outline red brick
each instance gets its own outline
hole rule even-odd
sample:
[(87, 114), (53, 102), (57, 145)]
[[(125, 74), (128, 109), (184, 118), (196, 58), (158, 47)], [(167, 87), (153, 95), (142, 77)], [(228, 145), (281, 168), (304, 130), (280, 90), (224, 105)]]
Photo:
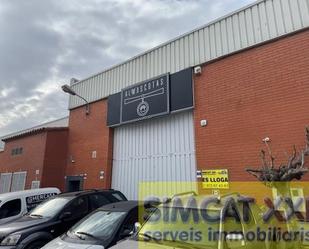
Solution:
[[(195, 106), (194, 115), (197, 164), (199, 169), (216, 168), (225, 168), (229, 169), (231, 180), (254, 180), (245, 171), (245, 167), (256, 167), (260, 166), (259, 152), (263, 147), (262, 139), (267, 136), (271, 138), (271, 144), (273, 151), (277, 158), (277, 165), (287, 162), (286, 153), (290, 154), (294, 144), (299, 148), (304, 147), (304, 127), (309, 124), (309, 46), (309, 31), (306, 31), (281, 39), (271, 43), (242, 52), (203, 66), (202, 75), (195, 77)], [(207, 119), (209, 123), (207, 127), (200, 127), (200, 119)]]
[[(69, 126), (68, 151), (68, 159), (72, 156), (75, 162), (73, 163), (68, 160), (66, 174), (67, 176), (87, 174), (87, 178), (84, 182), (84, 189), (93, 188), (110, 188), (111, 184), (112, 153), (113, 139), (113, 131), (106, 126), (107, 104), (107, 100), (102, 100), (91, 104), (90, 109), (90, 114), (85, 116), (85, 107), (80, 107), (70, 111)], [(100, 171), (105, 171), (104, 180), (100, 179)], [(97, 158), (93, 159), (92, 156), (92, 151), (97, 151)]]
[[(5, 145), (5, 150), (0, 153), (0, 173), (10, 173), (22, 171), (27, 171), (26, 185), (25, 188), (27, 189), (31, 188), (32, 181), (37, 180), (41, 181), (41, 187), (57, 187), (63, 190), (64, 169), (66, 165), (65, 161), (67, 153), (67, 129), (63, 129), (59, 130), (53, 130), (45, 131), (34, 134), (8, 140)], [(11, 156), (11, 150), (18, 147), (23, 147), (23, 152), (21, 155)], [(40, 174), (36, 176), (36, 170), (39, 170)]]

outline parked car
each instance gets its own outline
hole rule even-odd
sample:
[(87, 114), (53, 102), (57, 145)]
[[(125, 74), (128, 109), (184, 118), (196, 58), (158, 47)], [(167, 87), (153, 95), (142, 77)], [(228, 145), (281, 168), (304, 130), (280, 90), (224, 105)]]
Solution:
[(42, 202), (55, 195), (59, 194), (60, 190), (56, 188), (43, 188), (39, 189), (35, 189), (15, 192), (13, 192), (0, 194), (0, 225), (10, 222), (19, 218), (30, 211)]
[(39, 205), (29, 213), (13, 222), (0, 226), (0, 249), (37, 249), (42, 247), (47, 243), (65, 232), (76, 223), (91, 212), (105, 204), (126, 200), (126, 198), (121, 192), (113, 190), (89, 190), (87, 191), (66, 193), (53, 197)]
[[(223, 204), (231, 198), (238, 198), (234, 196), (217, 197), (211, 196), (206, 197), (194, 196), (196, 202), (191, 202), (192, 205), (184, 207), (182, 204), (188, 203), (188, 198), (181, 198), (177, 196), (181, 200), (175, 205), (170, 205), (167, 203), (158, 206), (143, 225), (136, 224), (135, 235), (126, 240), (122, 241), (109, 249), (136, 249), (151, 248), (155, 249), (159, 248), (166, 249), (187, 249), (191, 248), (198, 249), (202, 249), (206, 248), (213, 249), (241, 248), (248, 249), (260, 248), (267, 249), (271, 248), (272, 241), (248, 241), (244, 234), (249, 231), (258, 227), (263, 228), (261, 220), (261, 209), (253, 202), (250, 207), (250, 213), (252, 217), (248, 223), (241, 220), (236, 222), (233, 216), (222, 220), (222, 214), (225, 208)], [(204, 208), (202, 203), (205, 203), (205, 198), (216, 198), (221, 204), (215, 203)], [(243, 209), (240, 203), (236, 203), (239, 213), (231, 213), (241, 217), (243, 216)], [(206, 212), (208, 216), (209, 221), (204, 221)], [(231, 215), (230, 209), (226, 209), (229, 215)], [(169, 202), (174, 202), (172, 198)], [(215, 216), (217, 220), (212, 220)]]
[(145, 207), (137, 201), (126, 201), (106, 205), (98, 209), (82, 220), (74, 226), (66, 233), (46, 245), (43, 249), (68, 249), (72, 248), (87, 249), (91, 248), (94, 249), (105, 249), (114, 245), (119, 241), (133, 235), (135, 223), (145, 218), (142, 209)]

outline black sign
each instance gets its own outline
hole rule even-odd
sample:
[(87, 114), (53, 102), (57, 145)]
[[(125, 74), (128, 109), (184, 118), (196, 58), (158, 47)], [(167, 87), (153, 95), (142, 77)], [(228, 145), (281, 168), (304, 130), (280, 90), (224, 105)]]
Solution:
[[(111, 127), (120, 126), (123, 122), (126, 123), (164, 114), (182, 111), (194, 108), (193, 87), (193, 82), (192, 67), (178, 72), (169, 75), (169, 74), (152, 79), (127, 88), (120, 92), (109, 96), (108, 99), (107, 126)], [(121, 121), (121, 115), (122, 117), (122, 122)]]
[(118, 92), (118, 93), (111, 95), (108, 98), (108, 103), (107, 122), (107, 126), (112, 126), (121, 124), (120, 123), (120, 116), (121, 96), (121, 92)]
[(121, 123), (125, 123), (144, 119), (152, 117), (169, 113), (170, 110), (169, 105), (169, 74), (167, 74), (129, 87), (122, 90), (121, 95)]
[(170, 75), (170, 111), (173, 112), (190, 109), (191, 107), (192, 109), (194, 105), (193, 92), (193, 79), (192, 70), (193, 69), (189, 68)]

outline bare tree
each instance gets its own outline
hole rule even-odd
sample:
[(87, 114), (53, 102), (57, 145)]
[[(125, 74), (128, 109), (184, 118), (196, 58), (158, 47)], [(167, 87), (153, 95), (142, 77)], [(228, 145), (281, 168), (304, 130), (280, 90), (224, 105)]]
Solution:
[(305, 132), (306, 144), (306, 148), (297, 153), (296, 147), (294, 145), (292, 154), (289, 158), (287, 163), (276, 167), (275, 162), (275, 157), (273, 156), (271, 148), (269, 144), (269, 137), (263, 140), (267, 149), (269, 159), (267, 158), (266, 153), (263, 149), (260, 155), (262, 165), (260, 169), (249, 169), (251, 168), (246, 169), (247, 172), (256, 177), (259, 181), (265, 182), (287, 182), (291, 181), (295, 179), (300, 180), (304, 174), (308, 173), (308, 169), (305, 165), (305, 157), (309, 155), (309, 127), (306, 127)]

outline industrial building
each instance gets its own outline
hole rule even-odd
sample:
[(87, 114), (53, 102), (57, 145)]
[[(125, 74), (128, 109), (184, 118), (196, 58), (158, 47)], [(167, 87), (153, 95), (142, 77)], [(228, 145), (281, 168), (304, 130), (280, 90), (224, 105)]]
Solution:
[(138, 194), (138, 183), (145, 181), (163, 181), (192, 182), (193, 189), (197, 180), (197, 173), (206, 169), (226, 169), (230, 181), (247, 180), (253, 179), (245, 171), (246, 166), (259, 166), (259, 151), (263, 145), (262, 141), (267, 135), (270, 139), (278, 161), (286, 161), (286, 154), (291, 152), (293, 144), (300, 148), (304, 143), (304, 127), (309, 124), (309, 30), (309, 0), (262, 0), (250, 5), (123, 62), (82, 80), (73, 80), (68, 88), (72, 89), (69, 104), (70, 111), (68, 129), (66, 163), (63, 181), (67, 190), (95, 188), (114, 188), (120, 190), (129, 198), (136, 198)]
[(0, 150), (0, 170), (1, 174), (0, 179), (0, 193), (22, 190), (26, 189), (43, 187), (54, 186), (64, 189), (64, 182), (67, 153), (68, 121), (68, 117), (46, 123), (24, 130), (20, 131), (1, 137), (1, 140), (5, 142), (5, 146), (1, 152)]

